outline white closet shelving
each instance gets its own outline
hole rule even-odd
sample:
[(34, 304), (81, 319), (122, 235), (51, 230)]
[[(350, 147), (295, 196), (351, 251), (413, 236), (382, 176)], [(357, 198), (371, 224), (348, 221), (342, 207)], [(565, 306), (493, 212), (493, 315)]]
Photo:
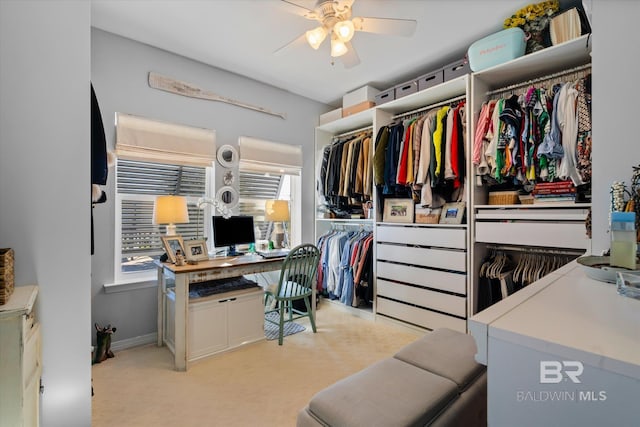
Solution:
[(459, 225), (386, 223), (382, 221), (383, 207), (377, 205), (377, 194), (373, 195), (375, 219), (359, 220), (315, 219), (316, 238), (337, 223), (374, 225), (374, 315), (426, 329), (446, 327), (462, 331), (467, 331), (466, 319), (477, 311), (478, 295), (478, 268), (491, 247), (524, 247), (528, 245), (550, 249), (573, 249), (574, 253), (590, 250), (590, 240), (586, 238), (584, 223), (590, 204), (518, 205), (488, 205), (488, 188), (475, 186), (474, 172), (470, 156), (477, 119), (483, 102), (489, 99), (488, 92), (514, 85), (519, 85), (590, 63), (591, 34), (533, 53), (479, 72), (462, 76), (427, 89), (375, 107), (369, 110), (319, 126), (315, 132), (316, 158), (335, 135), (372, 126), (374, 144), (378, 129), (393, 122), (393, 117), (454, 99), (466, 99), (466, 203), (466, 223)]
[[(376, 242), (374, 255), (375, 263), (376, 315), (409, 324), (424, 329), (444, 327), (466, 332), (466, 319), (469, 311), (467, 298), (468, 294), (469, 236), (467, 225), (431, 224), (408, 223), (404, 224), (383, 222), (383, 206), (376, 206), (376, 226), (374, 236)], [(453, 100), (466, 101), (469, 88), (469, 75), (464, 75), (433, 87), (378, 106), (374, 126), (377, 132), (382, 127), (391, 123), (396, 117), (425, 109), (424, 113), (440, 104), (444, 105)], [(467, 115), (466, 153), (468, 152), (469, 128)], [(469, 198), (465, 196), (464, 202), (469, 206)], [(468, 161), (465, 175), (469, 176)]]
[[(553, 251), (565, 249), (574, 254), (590, 250), (591, 241), (586, 237), (585, 222), (590, 204), (582, 203), (572, 203), (533, 205), (488, 205), (488, 188), (474, 185), (471, 189), (470, 232), (472, 238), (471, 255), (471, 315), (477, 311), (480, 278), (478, 273), (484, 259), (492, 248), (499, 247), (502, 251), (512, 249), (516, 259), (529, 248), (542, 252), (546, 249)], [(471, 99), (470, 110), (472, 135), (474, 135), (478, 117), (483, 103), (491, 98), (489, 93), (512, 87), (518, 93), (530, 82), (540, 82), (548, 78), (561, 78), (564, 73), (589, 64), (591, 60), (590, 53), (591, 35), (586, 35), (574, 40), (533, 53), (471, 75)]]

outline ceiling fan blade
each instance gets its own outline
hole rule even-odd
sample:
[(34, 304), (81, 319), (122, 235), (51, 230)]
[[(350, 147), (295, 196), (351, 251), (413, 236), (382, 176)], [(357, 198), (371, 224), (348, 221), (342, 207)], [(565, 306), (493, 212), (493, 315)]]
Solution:
[(309, 19), (318, 19), (318, 15), (314, 9), (308, 7), (303, 5), (298, 2), (290, 0), (281, 0), (281, 4), (284, 5), (286, 10), (297, 15), (302, 16)]
[(347, 42), (345, 44), (348, 50), (345, 54), (339, 57), (345, 68), (352, 68), (360, 63), (360, 59), (356, 51), (351, 43)]
[(409, 37), (414, 34), (417, 24), (417, 20), (386, 18), (360, 17), (356, 17), (352, 19), (356, 31), (368, 32), (372, 33), (394, 35)]
[(273, 52), (275, 56), (276, 55), (282, 54), (282, 53), (290, 48), (300, 46), (307, 44), (305, 32), (303, 34), (286, 44), (282, 46)]

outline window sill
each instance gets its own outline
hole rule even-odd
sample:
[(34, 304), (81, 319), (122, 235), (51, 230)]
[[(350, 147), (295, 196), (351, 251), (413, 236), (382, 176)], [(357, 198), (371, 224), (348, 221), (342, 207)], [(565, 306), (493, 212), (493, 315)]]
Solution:
[(103, 287), (106, 294), (116, 293), (121, 292), (126, 292), (136, 290), (149, 288), (153, 288), (157, 287), (157, 280), (146, 280), (137, 280), (126, 282), (121, 282), (108, 284), (104, 284)]

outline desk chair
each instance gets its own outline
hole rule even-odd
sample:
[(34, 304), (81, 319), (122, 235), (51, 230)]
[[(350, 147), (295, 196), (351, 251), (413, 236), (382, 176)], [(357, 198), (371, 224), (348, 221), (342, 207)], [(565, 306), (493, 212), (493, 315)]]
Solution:
[[(310, 302), (310, 297), (317, 278), (316, 276), (320, 254), (319, 248), (311, 244), (302, 244), (292, 249), (286, 257), (283, 262), (278, 282), (267, 287), (265, 291), (265, 314), (273, 312), (279, 312), (279, 322), (269, 319), (267, 315), (264, 320), (279, 325), (279, 345), (282, 345), (284, 324), (303, 317), (309, 317), (313, 332), (316, 333), (315, 321)], [(301, 311), (293, 307), (293, 301), (303, 299), (307, 312)], [(284, 316), (285, 308), (288, 313), (288, 320)]]

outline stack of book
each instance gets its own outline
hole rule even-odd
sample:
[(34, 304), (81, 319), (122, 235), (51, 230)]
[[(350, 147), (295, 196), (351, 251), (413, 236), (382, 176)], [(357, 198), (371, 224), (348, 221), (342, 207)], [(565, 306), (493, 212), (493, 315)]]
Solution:
[(534, 190), (532, 192), (534, 204), (547, 203), (571, 203), (575, 202), (576, 196), (576, 188), (570, 180), (568, 181), (547, 182), (535, 184)]

